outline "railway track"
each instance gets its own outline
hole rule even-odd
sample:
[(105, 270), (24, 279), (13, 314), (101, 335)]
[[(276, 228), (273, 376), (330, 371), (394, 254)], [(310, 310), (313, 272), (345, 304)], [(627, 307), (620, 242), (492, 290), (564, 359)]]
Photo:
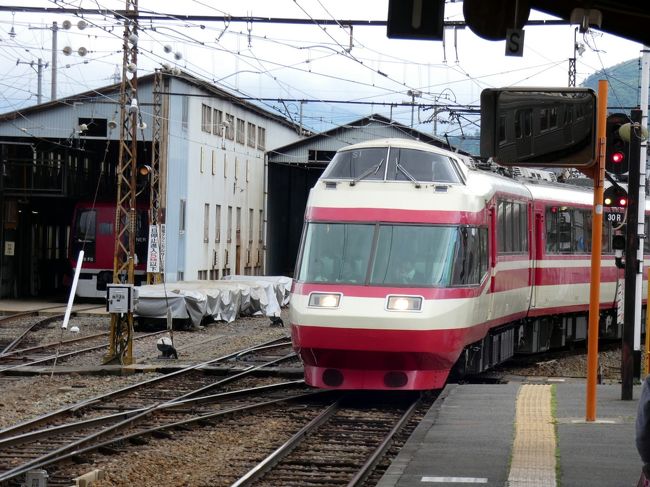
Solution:
[(416, 392), (397, 396), (388, 394), (366, 395), (346, 395), (324, 409), (289, 439), (233, 483), (231, 487), (292, 485), (329, 486), (343, 485), (350, 486), (361, 486), (373, 473), (378, 464), (384, 457), (395, 441), (405, 441), (431, 403)]
[[(239, 361), (230, 373), (223, 376), (210, 375), (199, 370), (207, 365), (222, 364), (253, 354), (255, 347), (193, 366), (100, 396), (0, 431), (0, 485), (19, 485), (22, 477), (29, 470), (60, 462), (109, 445), (152, 435), (160, 435), (164, 430), (182, 427), (195, 423), (208, 421), (214, 416), (225, 414), (224, 409), (231, 412), (265, 406), (272, 403), (291, 399), (295, 394), (282, 393), (280, 397), (274, 396), (280, 390), (303, 388), (303, 393), (314, 394), (305, 387), (302, 380), (285, 383), (277, 382), (259, 386), (259, 379), (253, 380), (258, 385), (250, 387), (251, 375), (262, 368), (277, 364), (293, 357), (293, 351), (270, 361), (246, 366), (242, 371)], [(261, 348), (261, 353), (269, 354), (271, 342)], [(286, 350), (290, 351), (290, 342), (283, 340)], [(213, 402), (219, 402), (219, 411), (214, 411)], [(275, 354), (279, 348), (273, 347)]]

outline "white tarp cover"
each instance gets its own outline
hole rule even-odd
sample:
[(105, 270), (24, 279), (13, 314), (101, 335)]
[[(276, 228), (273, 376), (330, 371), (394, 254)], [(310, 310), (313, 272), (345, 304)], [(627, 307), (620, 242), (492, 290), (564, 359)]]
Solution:
[(194, 326), (199, 325), (203, 319), (209, 316), (215, 320), (231, 322), (241, 315), (253, 315), (280, 316), (280, 308), (289, 302), (291, 279), (283, 276), (229, 276), (229, 280), (207, 281), (187, 281), (163, 284), (139, 286), (139, 299), (134, 313), (141, 317), (165, 319), (169, 308), (173, 319), (189, 319)]

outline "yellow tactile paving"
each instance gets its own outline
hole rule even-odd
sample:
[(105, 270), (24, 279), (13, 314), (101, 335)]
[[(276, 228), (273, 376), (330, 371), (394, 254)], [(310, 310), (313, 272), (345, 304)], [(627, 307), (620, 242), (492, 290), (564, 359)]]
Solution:
[(512, 460), (507, 486), (512, 487), (556, 487), (556, 436), (551, 404), (551, 385), (543, 385), (531, 384), (521, 386), (517, 398), (515, 420), (515, 436), (512, 454)]

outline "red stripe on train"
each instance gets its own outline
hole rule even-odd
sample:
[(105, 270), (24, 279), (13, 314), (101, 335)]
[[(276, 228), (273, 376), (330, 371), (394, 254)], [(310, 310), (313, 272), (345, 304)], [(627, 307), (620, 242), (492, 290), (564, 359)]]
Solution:
[(478, 212), (450, 211), (416, 210), (388, 208), (350, 208), (308, 207), (306, 214), (307, 221), (332, 221), (381, 222), (414, 223), (451, 224), (481, 225), (488, 223), (486, 209)]

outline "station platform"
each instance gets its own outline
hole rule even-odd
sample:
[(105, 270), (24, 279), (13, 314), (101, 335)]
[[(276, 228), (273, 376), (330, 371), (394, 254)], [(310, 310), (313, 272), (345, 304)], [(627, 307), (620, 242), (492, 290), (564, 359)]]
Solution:
[(476, 485), (507, 487), (609, 487), (637, 486), (642, 464), (635, 445), (635, 420), (641, 385), (634, 386), (633, 400), (621, 400), (621, 384), (597, 385), (596, 422), (586, 422), (586, 381), (579, 379), (561, 379), (519, 378), (506, 384), (492, 385), (451, 384), (446, 387), (378, 483), (378, 487), (448, 486), (453, 487)]

